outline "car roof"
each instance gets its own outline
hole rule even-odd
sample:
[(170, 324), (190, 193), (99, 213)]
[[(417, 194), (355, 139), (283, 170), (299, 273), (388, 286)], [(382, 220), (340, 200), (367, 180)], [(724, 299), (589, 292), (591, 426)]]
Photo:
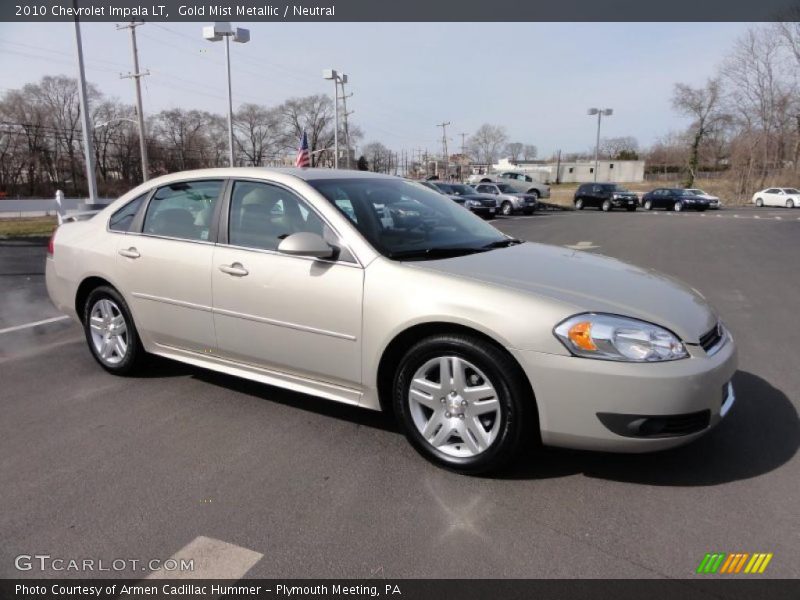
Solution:
[(256, 178), (263, 177), (268, 180), (270, 174), (279, 174), (292, 176), (305, 181), (336, 179), (403, 179), (391, 175), (355, 170), (319, 168), (279, 167), (223, 167), (219, 168), (200, 169), (175, 172), (149, 181), (148, 183), (167, 183), (171, 181), (192, 178), (232, 177), (243, 177)]

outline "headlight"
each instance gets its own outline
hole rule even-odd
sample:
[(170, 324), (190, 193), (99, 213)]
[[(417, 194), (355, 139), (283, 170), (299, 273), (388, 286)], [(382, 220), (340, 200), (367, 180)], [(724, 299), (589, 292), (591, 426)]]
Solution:
[(576, 356), (606, 360), (633, 362), (653, 362), (675, 360), (688, 357), (685, 346), (674, 334), (663, 328), (640, 320), (612, 315), (587, 313), (573, 316), (560, 323), (554, 330), (556, 337)]
[(482, 206), (481, 202), (479, 201), (473, 200), (469, 200), (469, 199), (465, 201), (465, 206), (468, 208), (476, 208)]

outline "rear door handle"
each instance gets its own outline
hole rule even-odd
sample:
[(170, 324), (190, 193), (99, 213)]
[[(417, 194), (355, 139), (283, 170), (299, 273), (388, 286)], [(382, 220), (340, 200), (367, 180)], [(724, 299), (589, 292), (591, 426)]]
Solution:
[(141, 256), (137, 249), (135, 247), (131, 247), (127, 249), (121, 249), (117, 252), (121, 255), (125, 257), (135, 259)]
[(219, 268), (222, 272), (233, 276), (240, 277), (247, 276), (250, 272), (240, 263), (236, 262), (230, 265), (220, 265)]

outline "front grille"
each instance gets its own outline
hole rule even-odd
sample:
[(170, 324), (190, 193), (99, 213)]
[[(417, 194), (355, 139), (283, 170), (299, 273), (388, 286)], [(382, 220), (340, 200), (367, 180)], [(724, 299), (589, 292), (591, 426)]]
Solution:
[(719, 344), (723, 336), (722, 326), (718, 323), (712, 329), (701, 336), (699, 341), (702, 348), (707, 352), (708, 352)]
[(496, 207), (497, 203), (496, 200), (491, 199), (493, 200), (482, 200), (482, 206), (491, 208), (492, 207)]

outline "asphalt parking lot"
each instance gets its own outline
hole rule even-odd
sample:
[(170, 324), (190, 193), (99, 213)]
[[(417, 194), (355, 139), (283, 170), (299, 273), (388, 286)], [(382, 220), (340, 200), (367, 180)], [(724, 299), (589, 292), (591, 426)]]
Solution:
[(800, 442), (797, 298), (800, 287), (800, 210), (741, 209), (701, 213), (558, 212), (496, 220), (497, 228), (517, 237), (605, 254), (675, 276), (700, 290), (717, 308), (739, 343), (740, 370), (734, 379), (738, 400), (727, 419), (715, 431), (688, 447), (651, 455), (612, 455), (547, 449), (522, 455), (512, 470), (496, 478), (472, 478), (448, 473), (420, 459), (387, 417), (168, 362), (157, 362), (148, 375), (132, 379), (115, 378), (101, 370), (91, 358), (77, 325), (62, 320), (10, 331), (13, 326), (57, 317), (45, 295), (42, 277), (44, 247), (0, 241), (0, 533), (0, 577), (80, 575), (53, 571), (21, 573), (14, 568), (15, 555), (41, 553), (64, 558), (163, 558), (190, 553), (211, 538), (224, 555), (206, 575), (268, 577), (691, 577), (706, 552), (773, 552), (766, 577), (798, 577), (797, 549), (800, 544), (799, 461), (796, 455)]

